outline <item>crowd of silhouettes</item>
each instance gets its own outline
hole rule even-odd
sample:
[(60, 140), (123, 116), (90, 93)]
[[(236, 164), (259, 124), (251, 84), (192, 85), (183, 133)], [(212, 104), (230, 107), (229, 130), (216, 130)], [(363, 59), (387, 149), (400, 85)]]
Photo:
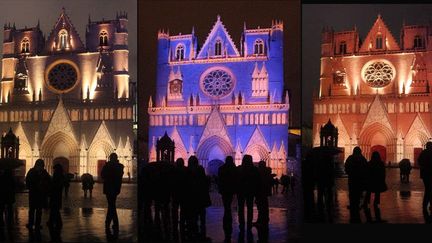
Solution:
[(432, 196), (432, 142), (426, 142), (426, 149), (421, 152), (418, 159), (418, 163), (420, 168), (420, 176), (423, 181), (424, 185), (424, 196), (422, 205), (422, 209), (424, 217), (426, 223), (432, 223), (432, 202), (431, 204)]
[[(26, 226), (29, 230), (30, 240), (41, 241), (42, 217), (43, 209), (49, 209), (49, 214), (47, 224), (52, 242), (61, 242), (61, 230), (63, 226), (60, 210), (62, 209), (63, 195), (65, 189), (65, 197), (67, 196), (70, 177), (68, 173), (66, 175), (61, 164), (54, 164), (52, 177), (46, 170), (44, 160), (38, 158), (33, 166), (28, 172), (25, 178), (25, 183), (28, 190), (29, 209), (28, 214), (28, 222)], [(104, 181), (103, 188), (103, 192), (106, 196), (108, 204), (107, 216), (105, 223), (106, 232), (108, 237), (117, 237), (119, 232), (119, 224), (116, 209), (116, 200), (121, 188), (123, 173), (123, 165), (119, 163), (116, 153), (111, 153), (109, 160), (102, 169), (101, 176)], [(0, 229), (2, 233), (5, 226), (12, 230), (14, 222), (14, 206), (17, 181), (14, 172), (13, 168), (1, 168), (0, 169)], [(91, 181), (82, 184), (86, 184), (86, 190), (90, 190), (90, 197), (94, 182), (91, 175), (87, 174)], [(114, 232), (112, 234), (110, 229), (111, 223)], [(84, 173), (84, 180), (86, 176)]]
[[(211, 205), (210, 193), (211, 177), (206, 175), (204, 168), (200, 165), (197, 157), (191, 156), (188, 160), (187, 166), (182, 158), (177, 159), (175, 163), (164, 161), (151, 162), (143, 166), (140, 172), (139, 189), (140, 212), (142, 212), (142, 232), (143, 240), (188, 241), (209, 241), (206, 231), (206, 208)], [(266, 166), (264, 161), (259, 162), (258, 166), (254, 166), (251, 155), (244, 155), (241, 166), (236, 166), (231, 156), (226, 157), (225, 163), (219, 167), (216, 180), (218, 191), (221, 195), (224, 208), (224, 214), (222, 219), (226, 242), (231, 242), (233, 228), (232, 204), (236, 197), (237, 201), (239, 232), (239, 240), (240, 242), (247, 232), (248, 237), (252, 235), (252, 227), (257, 226), (262, 238), (268, 233), (269, 215), (269, 207), (268, 198), (272, 193), (272, 187), (274, 183), (270, 168)], [(253, 210), (254, 202), (256, 202), (258, 213), (257, 221), (253, 223)]]

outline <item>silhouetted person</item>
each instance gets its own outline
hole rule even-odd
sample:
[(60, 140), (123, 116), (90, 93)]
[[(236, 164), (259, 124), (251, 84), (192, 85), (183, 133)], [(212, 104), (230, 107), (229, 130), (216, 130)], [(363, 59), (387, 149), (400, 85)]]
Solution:
[[(205, 172), (203, 167), (199, 165), (197, 157), (191, 156), (188, 161), (187, 174), (187, 198), (186, 202), (187, 208), (187, 216), (188, 220), (187, 224), (188, 232), (189, 239), (194, 240), (201, 240), (206, 239), (206, 208), (210, 206), (211, 204), (209, 192), (210, 188), (210, 178), (205, 175)], [(198, 220), (199, 222), (199, 228), (198, 225)]]
[(225, 241), (230, 241), (232, 233), (232, 203), (234, 195), (236, 194), (238, 181), (237, 182), (238, 176), (237, 168), (235, 164), (232, 156), (227, 156), (223, 165), (219, 167), (218, 174), (218, 185), (219, 193), (221, 194), (224, 208), (223, 222), (223, 226), (225, 237)]
[(281, 185), (283, 186), (282, 188), (282, 192), (280, 193), (288, 193), (288, 189), (290, 181), (289, 177), (287, 176), (289, 175), (282, 174), (281, 179), (280, 177)]
[[(176, 164), (173, 170), (172, 191), (172, 209), (171, 214), (172, 218), (173, 232), (175, 238), (178, 237), (178, 226), (180, 226), (180, 232), (183, 237), (185, 233), (185, 221), (186, 223), (185, 214), (185, 207), (186, 173), (186, 168), (184, 165), (184, 161), (181, 157), (176, 160)], [(180, 213), (180, 218), (178, 217)]]
[(256, 202), (257, 206), (258, 214), (256, 225), (259, 227), (266, 227), (269, 222), (269, 208), (268, 197), (271, 196), (271, 185), (272, 183), (271, 168), (266, 166), (266, 162), (261, 160), (258, 164), (259, 180), (256, 196)]
[(62, 193), (64, 185), (66, 180), (64, 175), (62, 166), (60, 164), (56, 164), (53, 168), (53, 175), (50, 187), (50, 198), (49, 203), (50, 213), (49, 215), (48, 226), (54, 229), (60, 230), (62, 227), (62, 221), (60, 213), (60, 210), (62, 206)]
[(296, 183), (296, 179), (293, 173), (291, 173), (289, 179), (290, 177), (290, 184), (291, 192), (294, 193), (294, 191)]
[(36, 230), (41, 230), (41, 224), (42, 208), (47, 208), (47, 201), (51, 178), (47, 171), (44, 168), (45, 164), (43, 159), (38, 159), (35, 163), (34, 167), (29, 170), (26, 176), (26, 185), (29, 190), (29, 221), (26, 227), (31, 230), (34, 226)]
[(306, 220), (312, 220), (314, 214), (315, 204), (315, 194), (314, 192), (316, 184), (314, 173), (314, 154), (312, 149), (307, 154), (301, 165), (301, 171), (302, 175), (301, 176), (303, 191), (304, 211), (304, 215)]
[(92, 175), (88, 173), (84, 173), (81, 177), (82, 189), (84, 192), (84, 198), (86, 198), (89, 191), (89, 195), (91, 199), (92, 196), (92, 193), (93, 187), (95, 183), (95, 182)]
[(367, 178), (368, 168), (367, 161), (361, 153), (360, 147), (355, 147), (353, 150), (353, 154), (348, 157), (345, 164), (345, 171), (348, 175), (349, 197), (350, 218), (350, 222), (355, 223), (361, 222), (360, 215), (360, 201), (362, 193), (365, 189)]
[(13, 206), (15, 202), (15, 181), (13, 173), (13, 169), (10, 168), (0, 169), (0, 228), (4, 226), (4, 219), (9, 227), (12, 226), (13, 220)]
[(400, 176), (400, 181), (403, 183), (409, 183), (409, 177), (412, 167), (410, 161), (407, 159), (403, 159), (399, 162)]
[(146, 163), (141, 169), (138, 182), (139, 184), (139, 201), (142, 206), (142, 212), (144, 221), (143, 224), (144, 235), (150, 239), (150, 235), (151, 227), (153, 223), (152, 211), (151, 210), (152, 204), (154, 197), (154, 190), (156, 190), (156, 187), (153, 182), (153, 177), (155, 173), (153, 172), (154, 164), (156, 163)]
[(122, 184), (123, 170), (124, 166), (118, 161), (118, 157), (116, 153), (111, 153), (109, 157), (109, 161), (104, 165), (101, 172), (101, 176), (103, 180), (103, 192), (106, 196), (108, 204), (108, 209), (105, 224), (106, 233), (110, 233), (110, 228), (111, 222), (113, 223), (112, 227), (114, 232), (114, 235), (118, 235), (119, 229), (119, 224), (118, 217), (116, 209), (116, 201), (117, 197), (120, 193)]
[(70, 186), (70, 181), (71, 179), (69, 175), (73, 175), (72, 174), (66, 173), (64, 177), (64, 190), (65, 196), (67, 199), (68, 195)]
[(272, 180), (272, 184), (273, 194), (278, 194), (278, 188), (280, 183), (278, 178), (276, 177), (275, 176)]
[(252, 227), (253, 215), (253, 207), (254, 197), (257, 193), (258, 185), (260, 179), (258, 170), (253, 164), (253, 160), (251, 155), (244, 155), (242, 163), (238, 168), (238, 186), (238, 211), (239, 229), (244, 232), (245, 228), (245, 221), (244, 208), (246, 203), (247, 213), (247, 217), (246, 222), (247, 230), (250, 231)]
[(363, 207), (365, 212), (366, 218), (368, 222), (372, 222), (372, 219), (369, 207), (370, 200), (371, 198), (371, 194), (374, 193), (374, 210), (377, 223), (378, 222), (383, 222), (381, 216), (381, 212), (379, 207), (380, 201), (380, 193), (387, 191), (387, 186), (385, 180), (386, 175), (384, 162), (382, 161), (379, 153), (375, 151), (372, 154), (371, 160), (367, 163), (367, 173), (366, 194), (364, 200)]
[(170, 224), (170, 199), (172, 191), (172, 187), (173, 165), (166, 161), (158, 161), (154, 163), (153, 180), (153, 184), (155, 187), (154, 194), (155, 210), (155, 223), (158, 227), (161, 226), (162, 231), (162, 236), (166, 237), (166, 240), (169, 240)]
[(321, 216), (323, 220), (325, 216), (324, 212), (327, 211), (327, 219), (332, 222), (333, 218), (333, 206), (334, 196), (335, 174), (335, 169), (334, 156), (338, 151), (331, 147), (319, 147), (314, 150), (315, 155), (313, 162), (313, 172), (317, 187), (317, 205), (320, 216)]
[(420, 177), (422, 178), (424, 185), (424, 194), (422, 206), (423, 210), (423, 212), (426, 222), (430, 223), (432, 222), (431, 213), (428, 209), (431, 210), (431, 206), (432, 186), (432, 142), (427, 142), (426, 145), (426, 149), (421, 152), (418, 159), (418, 163), (420, 168)]

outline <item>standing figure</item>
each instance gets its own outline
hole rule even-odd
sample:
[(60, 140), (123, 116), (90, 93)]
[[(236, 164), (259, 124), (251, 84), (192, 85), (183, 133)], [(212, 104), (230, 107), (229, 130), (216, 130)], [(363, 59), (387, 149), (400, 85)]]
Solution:
[(378, 222), (383, 222), (381, 216), (381, 212), (379, 207), (380, 201), (380, 193), (387, 191), (387, 186), (385, 180), (386, 175), (384, 162), (382, 161), (379, 153), (375, 151), (372, 153), (372, 157), (368, 164), (366, 191), (366, 194), (364, 200), (363, 206), (367, 221), (372, 223), (372, 219), (369, 207), (370, 200), (371, 198), (371, 194), (374, 193), (374, 210), (377, 223)]
[(412, 168), (411, 163), (408, 159), (403, 159), (399, 162), (400, 176), (401, 183), (409, 183), (409, 176)]
[(253, 160), (251, 155), (246, 154), (243, 158), (242, 163), (238, 168), (238, 191), (237, 195), (238, 199), (238, 214), (239, 226), (240, 232), (244, 232), (245, 228), (245, 221), (244, 208), (246, 203), (247, 213), (247, 230), (251, 232), (253, 217), (253, 208), (254, 196), (256, 195), (258, 187), (258, 183), (260, 179), (258, 170), (253, 164)]
[(103, 192), (106, 196), (108, 204), (108, 209), (106, 218), (105, 223), (105, 227), (106, 233), (110, 233), (110, 228), (111, 222), (113, 223), (112, 227), (114, 232), (114, 235), (118, 235), (119, 229), (119, 224), (118, 217), (116, 209), (116, 201), (117, 197), (120, 193), (122, 184), (123, 170), (124, 166), (118, 161), (118, 157), (116, 153), (111, 153), (109, 157), (109, 161), (104, 165), (101, 172), (101, 176), (103, 180)]
[(345, 171), (348, 175), (349, 196), (350, 220), (351, 223), (361, 223), (360, 214), (360, 202), (362, 194), (366, 187), (368, 168), (367, 161), (363, 155), (362, 155), (360, 147), (355, 147), (353, 150), (353, 154), (348, 157), (345, 164)]
[[(432, 223), (431, 209), (432, 205), (431, 206), (432, 186), (432, 142), (426, 142), (426, 149), (421, 152), (418, 159), (418, 163), (420, 168), (420, 177), (422, 178), (424, 185), (424, 194), (422, 206), (424, 218), (427, 223)], [(429, 206), (429, 211), (427, 210)]]
[(69, 197), (68, 196), (70, 184), (71, 179), (70, 175), (73, 176), (73, 174), (71, 174), (67, 173), (66, 175), (65, 173), (64, 180), (64, 188), (65, 198)]
[(42, 208), (46, 208), (49, 189), (51, 179), (49, 174), (44, 168), (45, 164), (43, 159), (38, 159), (35, 163), (34, 167), (29, 170), (26, 176), (26, 186), (29, 190), (29, 220), (26, 226), (29, 229), (33, 229), (33, 225), (36, 230), (40, 230), (41, 226)]
[(282, 195), (284, 193), (288, 193), (288, 191), (289, 183), (290, 183), (288, 175), (282, 174), (280, 180), (283, 187), (282, 188), (282, 193), (281, 191)]
[(258, 214), (256, 225), (266, 227), (269, 222), (269, 206), (268, 197), (271, 196), (271, 182), (272, 184), (271, 168), (266, 166), (266, 162), (261, 160), (258, 164), (259, 180), (256, 196), (256, 202), (257, 206)]
[[(172, 218), (173, 232), (174, 238), (178, 237), (178, 227), (180, 222), (180, 232), (182, 236), (184, 236), (185, 230), (185, 210), (184, 206), (185, 196), (185, 191), (186, 183), (185, 185), (186, 175), (186, 168), (184, 165), (184, 161), (181, 157), (176, 160), (176, 165), (173, 170), (172, 191), (172, 210), (171, 214)], [(179, 216), (180, 213), (180, 218)]]
[[(188, 161), (187, 174), (187, 202), (186, 200), (187, 208), (188, 219), (187, 226), (187, 233), (190, 240), (202, 240), (206, 239), (206, 208), (210, 206), (211, 202), (209, 193), (210, 187), (210, 178), (206, 176), (204, 168), (199, 164), (197, 157), (191, 156)], [(199, 228), (198, 225), (198, 220), (199, 222)]]
[(13, 225), (13, 205), (15, 202), (15, 181), (13, 173), (13, 169), (10, 168), (0, 169), (0, 228), (4, 226), (4, 219), (5, 219), (9, 227)]
[(66, 180), (63, 171), (63, 167), (59, 164), (55, 164), (53, 168), (54, 171), (51, 183), (50, 190), (50, 202), (49, 200), (50, 213), (48, 223), (47, 223), (49, 227), (54, 228), (58, 230), (62, 228), (62, 221), (60, 213), (60, 210), (62, 206), (62, 193), (64, 185)]
[(87, 192), (89, 192), (90, 199), (91, 197), (92, 199), (92, 193), (93, 187), (95, 183), (92, 175), (88, 173), (84, 173), (81, 177), (82, 189), (84, 192), (84, 198), (88, 197), (87, 196)]
[(223, 222), (223, 226), (225, 237), (225, 242), (230, 242), (232, 233), (232, 203), (234, 195), (236, 194), (238, 181), (237, 182), (238, 177), (237, 168), (234, 163), (232, 156), (227, 156), (223, 165), (219, 167), (218, 174), (218, 185), (219, 193), (221, 194), (224, 208)]

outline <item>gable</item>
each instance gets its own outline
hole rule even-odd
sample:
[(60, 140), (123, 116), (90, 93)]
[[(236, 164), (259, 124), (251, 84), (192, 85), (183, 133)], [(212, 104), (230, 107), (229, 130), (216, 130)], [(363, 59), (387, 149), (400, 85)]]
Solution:
[(214, 108), (209, 116), (208, 120), (207, 121), (203, 132), (197, 147), (199, 148), (202, 143), (209, 138), (213, 136), (216, 136), (221, 138), (231, 145), (231, 142), (226, 129), (225, 123), (219, 111), (215, 108)]
[(257, 145), (261, 146), (267, 150), (270, 150), (264, 137), (261, 131), (258, 126), (257, 126), (252, 135), (250, 139), (249, 140), (247, 147), (246, 145), (246, 150), (252, 146)]
[(78, 50), (83, 50), (84, 48), (83, 42), (81, 40), (78, 33), (72, 23), (65, 11), (64, 7), (57, 21), (49, 35), (47, 39), (46, 46), (46, 51), (58, 51), (59, 44), (60, 38), (59, 40), (59, 35), (61, 31), (66, 31), (67, 35), (67, 44), (65, 44), (69, 47), (65, 50), (71, 51)]
[[(359, 51), (362, 52), (374, 51), (393, 50), (400, 50), (399, 44), (398, 44), (386, 25), (381, 17), (381, 15), (378, 15), (378, 16), (372, 27), (369, 32), (365, 39), (364, 38), (363, 43)], [(383, 41), (382, 45), (382, 49), (377, 49), (376, 46), (376, 38), (381, 35)]]
[(56, 109), (53, 114), (45, 134), (43, 140), (42, 144), (44, 144), (47, 139), (51, 136), (58, 132), (60, 132), (64, 133), (68, 135), (74, 139), (74, 141), (77, 141), (71, 121), (69, 115), (64, 106), (63, 101), (64, 100), (60, 99)]
[(367, 116), (363, 124), (361, 133), (370, 125), (376, 122), (383, 125), (388, 128), (392, 131), (395, 130), (391, 127), (390, 123), (386, 108), (385, 107), (378, 95), (376, 95), (374, 100), (371, 105), (367, 114)]
[(228, 32), (220, 19), (219, 15), (214, 25), (202, 47), (198, 54), (197, 58), (200, 59), (200, 58), (215, 57), (215, 46), (218, 41), (220, 41), (222, 45), (222, 51), (221, 56), (226, 57), (224, 56), (233, 57), (239, 57), (240, 54)]
[(93, 144), (99, 141), (104, 141), (109, 143), (112, 148), (115, 148), (115, 144), (114, 143), (106, 126), (105, 121), (102, 121), (93, 139), (91, 144)]

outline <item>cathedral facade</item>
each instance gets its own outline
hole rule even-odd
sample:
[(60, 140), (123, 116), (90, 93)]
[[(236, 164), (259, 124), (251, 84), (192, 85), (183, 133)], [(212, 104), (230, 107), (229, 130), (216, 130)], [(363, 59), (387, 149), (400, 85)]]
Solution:
[(53, 164), (61, 163), (67, 172), (79, 175), (89, 173), (97, 178), (110, 153), (115, 152), (119, 155), (119, 161), (125, 165), (125, 177), (129, 171), (133, 175), (133, 109), (134, 91), (129, 79), (128, 64), (128, 39), (127, 25), (128, 21), (126, 13), (117, 14), (116, 18), (112, 20), (93, 21), (89, 19), (84, 43), (63, 8), (57, 21), (48, 35), (44, 35), (38, 23), (36, 27), (19, 29), (9, 24), (4, 26), (4, 33), (2, 63), (2, 72), (0, 84), (0, 131), (6, 132), (11, 128), (19, 138), (20, 144), (19, 158), (25, 161), (26, 172), (30, 169), (38, 157), (45, 160), (47, 170), (51, 173)]
[(344, 150), (344, 161), (356, 146), (360, 146), (368, 160), (373, 151), (378, 151), (385, 162), (397, 162), (406, 157), (414, 164), (426, 142), (432, 139), (431, 95), (432, 59), (432, 27), (428, 25), (403, 25), (401, 31), (399, 40), (391, 33), (380, 15), (379, 15), (365, 38), (361, 41), (357, 29), (336, 32), (331, 29), (324, 29), (322, 33), (321, 54), (320, 91), (314, 97), (313, 131), (314, 141), (314, 146), (318, 146), (320, 142), (319, 133), (320, 127), (330, 120), (339, 130), (338, 146)]
[(196, 155), (209, 174), (214, 174), (228, 155), (232, 155), (238, 166), (244, 154), (251, 154), (255, 162), (263, 159), (277, 175), (286, 174), (287, 153), (289, 96), (284, 90), (283, 49), (283, 23), (275, 20), (269, 28), (247, 29), (245, 24), (241, 38), (240, 49), (236, 45), (218, 16), (204, 43), (200, 46), (193, 30), (190, 34), (171, 35), (164, 31), (158, 32), (157, 83), (155, 97), (150, 97), (148, 110), (150, 123), (149, 134), (150, 161), (156, 161), (156, 141), (166, 133), (175, 141), (175, 158), (188, 158), (192, 155)]

